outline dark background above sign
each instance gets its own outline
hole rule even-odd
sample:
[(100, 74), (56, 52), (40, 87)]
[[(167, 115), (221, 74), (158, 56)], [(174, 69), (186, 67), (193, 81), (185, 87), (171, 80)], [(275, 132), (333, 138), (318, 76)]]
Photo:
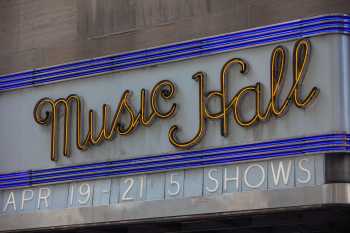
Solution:
[(13, 0), (0, 2), (0, 74), (14, 72), (58, 64), (76, 60), (106, 55), (119, 52), (145, 48), (170, 43), (260, 26), (328, 13), (350, 13), (350, 0), (297, 0), (293, 1), (285, 0), (249, 0), (245, 1), (237, 0), (181, 0), (177, 1), (167, 0), (105, 0), (101, 1), (89, 0), (64, 0), (60, 1), (50, 0), (24, 1)]

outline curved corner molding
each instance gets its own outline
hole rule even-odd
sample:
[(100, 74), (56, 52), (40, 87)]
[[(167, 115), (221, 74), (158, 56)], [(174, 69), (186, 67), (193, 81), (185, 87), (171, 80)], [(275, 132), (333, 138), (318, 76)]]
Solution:
[(306, 155), (335, 152), (350, 152), (350, 134), (338, 133), (294, 138), (278, 140), (249, 144), (224, 147), (181, 152), (171, 154), (153, 155), (132, 159), (105, 162), (46, 169), (38, 170), (32, 170), (20, 172), (4, 174), (0, 174), (0, 190), (5, 189), (11, 189), (59, 183), (106, 178), (146, 173), (161, 172), (173, 170), (202, 167), (216, 165), (222, 165), (245, 161)]
[(0, 92), (10, 91), (17, 89), (39, 86), (78, 78), (89, 77), (114, 72), (133, 69), (159, 64), (225, 52), (244, 48), (264, 45), (320, 35), (327, 34), (350, 34), (350, 15), (342, 14), (331, 14), (298, 20), (231, 33), (162, 46), (158, 47), (118, 54), (92, 59), (82, 60), (75, 62), (11, 74), (0, 75)]

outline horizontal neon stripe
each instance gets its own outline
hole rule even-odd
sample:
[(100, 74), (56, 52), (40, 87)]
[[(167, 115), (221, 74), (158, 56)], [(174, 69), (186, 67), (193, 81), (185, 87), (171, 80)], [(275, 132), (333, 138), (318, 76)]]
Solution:
[(305, 19), (247, 30), (185, 42), (158, 47), (98, 58), (85, 60), (51, 67), (4, 75), (0, 76), (0, 91), (7, 91), (16, 89), (49, 84), (61, 81), (85, 77), (89, 77), (112, 72), (138, 68), (162, 63), (175, 61), (213, 54), (244, 48), (286, 41), (311, 36), (333, 33), (341, 33), (346, 34), (350, 33), (350, 16), (346, 15), (328, 15)]
[[(178, 54), (186, 52), (192, 52), (200, 50), (200, 49), (216, 47), (222, 45), (228, 45), (234, 43), (238, 43), (252, 40), (252, 36), (238, 37), (230, 36), (232, 37), (225, 40), (217, 41), (206, 43), (201, 43), (197, 45), (185, 48), (157, 53), (151, 54), (144, 54), (140, 56), (130, 58), (120, 59), (109, 59), (102, 63), (92, 64), (88, 66), (81, 67), (75, 68), (68, 68), (61, 71), (57, 71), (48, 73), (44, 72), (40, 72), (37, 70), (29, 75), (23, 75), (19, 74), (18, 76), (6, 77), (7, 76), (0, 77), (0, 88), (6, 84), (15, 83), (20, 81), (33, 80), (33, 79), (38, 80), (46, 77), (49, 75), (53, 76), (70, 73), (81, 71), (87, 69), (92, 69), (105, 67), (139, 61)], [(339, 28), (350, 28), (350, 22), (334, 21), (333, 22), (319, 23), (321, 24), (303, 26), (296, 28), (271, 32), (265, 32), (262, 34), (254, 35), (254, 39), (266, 38), (279, 35), (287, 35), (290, 33), (295, 33), (297, 28), (297, 30), (306, 32), (312, 30), (316, 30), (321, 28), (328, 29), (336, 27)]]
[(229, 38), (239, 37), (252, 35), (256, 34), (269, 32), (277, 30), (281, 30), (285, 28), (292, 28), (310, 24), (316, 24), (326, 22), (332, 22), (336, 21), (345, 22), (350, 22), (350, 17), (346, 15), (331, 15), (329, 16), (325, 16), (317, 17), (309, 19), (299, 20), (294, 21), (270, 26), (266, 26), (259, 28), (255, 29), (251, 29), (239, 32), (232, 33), (216, 36), (185, 42), (148, 49), (136, 51), (104, 57), (85, 60), (80, 61), (66, 64), (62, 65), (58, 65), (46, 68), (37, 69), (28, 71), (5, 75), (0, 76), (0, 79), (5, 78), (19, 77), (29, 75), (44, 73), (67, 68), (76, 67), (104, 62), (108, 61), (128, 58), (140, 56), (150, 54), (156, 53), (161, 51), (176, 50), (182, 48), (190, 47), (194, 46), (208, 43), (218, 41)]
[(332, 152), (350, 152), (350, 134), (328, 134), (326, 135), (321, 135), (272, 141), (259, 143), (200, 150), (144, 157), (132, 159), (65, 167), (30, 171), (16, 173), (0, 174), (0, 189), (27, 187), (35, 185), (42, 185), (60, 182), (67, 182), (111, 177), (125, 175), (132, 175), (147, 172), (156, 172), (199, 167), (211, 165), (218, 165), (243, 161), (280, 157)]

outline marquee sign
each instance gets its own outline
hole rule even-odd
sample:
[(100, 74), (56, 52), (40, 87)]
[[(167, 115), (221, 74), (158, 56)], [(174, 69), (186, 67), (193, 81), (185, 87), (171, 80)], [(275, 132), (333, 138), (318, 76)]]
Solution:
[[(153, 218), (250, 210), (319, 204), (325, 196), (325, 159), (330, 153), (349, 152), (350, 123), (348, 65), (350, 60), (349, 15), (330, 15), (306, 19), (148, 49), (0, 76), (0, 105), (1, 111), (0, 131), (2, 154), (0, 161), (0, 231), (15, 229), (13, 218), (19, 218), (23, 229), (74, 224), (127, 221)], [(162, 211), (157, 212), (155, 206), (162, 206)], [(311, 192), (314, 199), (306, 200)], [(43, 216), (48, 211), (52, 214)], [(141, 214), (138, 208), (144, 209)]]
[[(278, 118), (285, 114), (288, 108), (292, 104), (299, 108), (305, 109), (317, 96), (320, 91), (315, 86), (305, 97), (301, 97), (302, 85), (310, 58), (311, 50), (310, 40), (304, 39), (296, 42), (293, 52), (293, 81), (285, 98), (282, 102), (279, 96), (284, 83), (286, 67), (286, 48), (279, 46), (272, 51), (270, 69), (270, 99), (266, 107), (262, 107), (262, 99), (265, 98), (261, 82), (241, 88), (230, 100), (228, 96), (227, 75), (232, 65), (238, 65), (242, 74), (247, 73), (247, 62), (240, 58), (232, 58), (224, 64), (220, 73), (220, 89), (206, 93), (206, 74), (201, 71), (196, 72), (192, 77), (198, 84), (199, 101), (198, 106), (199, 113), (198, 126), (195, 135), (187, 141), (181, 142), (176, 135), (180, 126), (175, 125), (171, 126), (168, 132), (169, 142), (177, 148), (190, 148), (199, 143), (206, 133), (206, 120), (220, 120), (222, 136), (228, 136), (228, 118), (231, 113), (236, 124), (243, 127), (250, 127), (261, 121), (265, 121), (273, 116)], [(100, 130), (96, 130), (96, 118), (94, 110), (89, 110), (88, 119), (88, 129), (86, 135), (82, 137), (82, 115), (81, 98), (76, 95), (71, 95), (66, 98), (52, 99), (47, 97), (40, 100), (36, 105), (34, 111), (34, 118), (37, 123), (43, 125), (51, 125), (51, 160), (55, 161), (58, 159), (56, 149), (57, 145), (57, 124), (60, 107), (64, 108), (64, 123), (63, 154), (69, 158), (70, 152), (69, 145), (71, 144), (70, 131), (72, 107), (76, 106), (76, 147), (80, 150), (86, 150), (90, 146), (98, 144), (104, 141), (112, 140), (117, 134), (126, 136), (132, 134), (138, 126), (149, 127), (156, 118), (165, 119), (172, 117), (176, 114), (177, 103), (173, 103), (169, 110), (163, 112), (158, 105), (159, 100), (167, 101), (175, 95), (175, 84), (168, 80), (162, 80), (155, 85), (147, 98), (145, 89), (141, 89), (139, 110), (137, 113), (130, 102), (130, 90), (124, 91), (112, 118), (110, 116), (110, 106), (104, 103), (102, 107), (102, 121)], [(249, 107), (254, 108), (255, 113), (250, 119), (246, 120), (240, 106), (248, 94), (253, 94), (255, 99), (254, 105)], [(209, 110), (206, 103), (213, 97), (219, 98), (221, 111), (213, 113)], [(44, 106), (49, 106), (49, 110), (43, 118), (42, 114)], [(126, 123), (122, 122), (123, 112), (130, 120)], [(145, 102), (150, 99), (150, 108)]]

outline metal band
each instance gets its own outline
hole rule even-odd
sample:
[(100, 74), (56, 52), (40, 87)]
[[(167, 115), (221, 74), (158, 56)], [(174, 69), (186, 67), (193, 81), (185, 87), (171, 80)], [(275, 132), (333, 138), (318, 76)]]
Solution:
[(103, 57), (79, 61), (71, 63), (44, 68), (30, 70), (13, 74), (9, 74), (0, 76), (0, 92), (49, 84), (78, 78), (94, 76), (118, 71), (127, 70), (163, 63), (171, 62), (230, 51), (251, 47), (264, 45), (326, 34), (350, 34), (350, 16), (343, 14), (335, 14), (299, 20), (268, 26), (215, 36), (184, 42), (153, 48), (130, 52)]
[(339, 134), (330, 134), (296, 138), (279, 140), (250, 144), (200, 150), (180, 152), (171, 154), (153, 155), (132, 159), (114, 161), (81, 165), (39, 170), (32, 170), (16, 173), (0, 174), (0, 190), (5, 189), (11, 189), (51, 184), (104, 178), (120, 176), (159, 172), (181, 169), (218, 165), (229, 164), (245, 161), (257, 160), (281, 157), (307, 155), (319, 153), (340, 152), (350, 152), (350, 134), (341, 133)]

